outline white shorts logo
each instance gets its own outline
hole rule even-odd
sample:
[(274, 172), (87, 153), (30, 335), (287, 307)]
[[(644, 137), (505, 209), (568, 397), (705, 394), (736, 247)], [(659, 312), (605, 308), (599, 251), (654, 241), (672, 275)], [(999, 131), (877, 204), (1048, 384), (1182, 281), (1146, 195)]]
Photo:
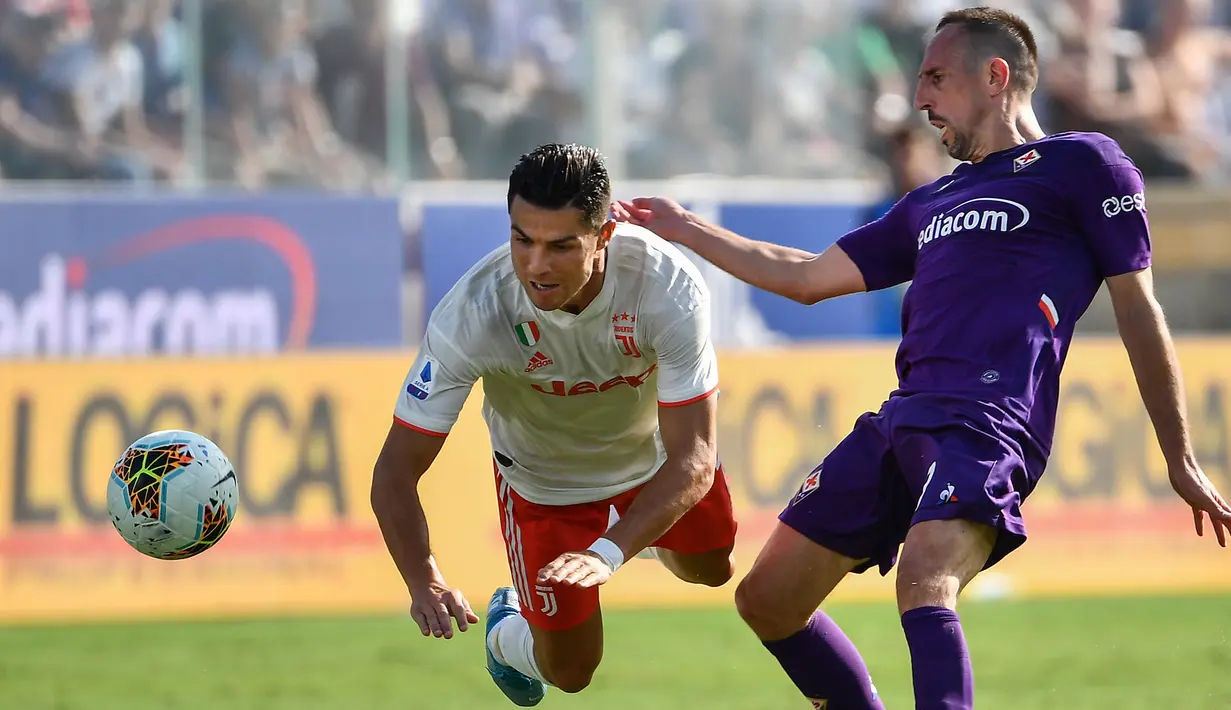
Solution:
[(1126, 195), (1119, 197), (1113, 197), (1105, 199), (1102, 203), (1102, 207), (1105, 217), (1110, 218), (1122, 213), (1136, 210), (1142, 212), (1146, 212), (1144, 192), (1138, 192), (1130, 195)]

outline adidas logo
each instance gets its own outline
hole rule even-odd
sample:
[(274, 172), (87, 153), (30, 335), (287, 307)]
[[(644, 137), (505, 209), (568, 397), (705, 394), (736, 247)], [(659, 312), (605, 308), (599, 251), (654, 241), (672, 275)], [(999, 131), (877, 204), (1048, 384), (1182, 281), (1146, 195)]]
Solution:
[(554, 364), (553, 360), (539, 351), (536, 351), (529, 361), (525, 371), (526, 373), (530, 373), (540, 368)]

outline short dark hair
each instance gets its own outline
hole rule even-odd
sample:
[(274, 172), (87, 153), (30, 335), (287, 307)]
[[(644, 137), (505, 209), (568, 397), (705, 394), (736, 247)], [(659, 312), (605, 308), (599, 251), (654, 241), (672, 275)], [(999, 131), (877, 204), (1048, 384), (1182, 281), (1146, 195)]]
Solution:
[(937, 32), (949, 25), (957, 26), (963, 30), (973, 50), (968, 60), (973, 64), (992, 57), (1000, 57), (1008, 63), (1011, 73), (1010, 85), (1014, 90), (1025, 92), (1032, 91), (1038, 84), (1038, 53), (1036, 41), (1028, 25), (1021, 17), (1002, 9), (981, 6), (952, 11), (945, 14), (936, 27)]
[(582, 212), (585, 225), (595, 231), (599, 230), (606, 220), (610, 205), (611, 189), (609, 175), (602, 155), (592, 148), (580, 145), (551, 143), (540, 146), (531, 152), (522, 156), (511, 172), (508, 193), (508, 206), (510, 210), (515, 197), (519, 197), (534, 206), (545, 209), (577, 208)]

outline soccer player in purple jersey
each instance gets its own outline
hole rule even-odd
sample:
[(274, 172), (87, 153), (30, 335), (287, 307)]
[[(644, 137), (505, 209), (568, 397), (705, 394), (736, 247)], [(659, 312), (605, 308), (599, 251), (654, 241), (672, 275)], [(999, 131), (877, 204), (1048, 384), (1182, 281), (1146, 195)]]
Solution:
[(684, 245), (751, 285), (809, 304), (837, 296), (912, 282), (903, 304), (903, 335), (895, 364), (900, 383), (878, 412), (861, 415), (850, 433), (811, 474), (780, 515), (780, 522), (735, 595), (739, 612), (805, 696), (826, 710), (883, 708), (856, 647), (818, 606), (847, 574), (878, 567), (883, 576), (896, 564), (898, 606), (912, 661), (916, 709), (953, 710), (973, 707), (974, 685), (970, 658), (956, 609), (959, 593), (970, 580), (1025, 542), (1021, 507), (1044, 471), (1053, 437), (1061, 368), (1077, 321), (1106, 282), (1119, 329), (1177, 494), (1191, 506), (1197, 535), (1203, 535), (1203, 515), (1224, 547), (1231, 509), (1198, 466), (1187, 426), (1180, 367), (1152, 285), (1150, 240), (1142, 175), (1112, 139), (1096, 133), (1043, 134), (1030, 103), (1037, 79), (1037, 51), (1031, 31), (1021, 19), (999, 9), (973, 8), (947, 13), (938, 24), (920, 69), (915, 102), (941, 132), (940, 139), (959, 164), (953, 173), (909, 193), (881, 218), (842, 237), (820, 255), (744, 238), (698, 218), (667, 198), (642, 198), (616, 204), (616, 215)]

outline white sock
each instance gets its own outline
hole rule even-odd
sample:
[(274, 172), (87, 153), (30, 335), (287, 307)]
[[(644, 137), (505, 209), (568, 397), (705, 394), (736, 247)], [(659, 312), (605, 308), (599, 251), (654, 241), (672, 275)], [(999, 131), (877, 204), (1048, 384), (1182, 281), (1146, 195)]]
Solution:
[(522, 615), (518, 614), (504, 618), (494, 627), (487, 637), (487, 645), (498, 662), (511, 667), (528, 676), (547, 683), (534, 658), (533, 639), (528, 622)]

